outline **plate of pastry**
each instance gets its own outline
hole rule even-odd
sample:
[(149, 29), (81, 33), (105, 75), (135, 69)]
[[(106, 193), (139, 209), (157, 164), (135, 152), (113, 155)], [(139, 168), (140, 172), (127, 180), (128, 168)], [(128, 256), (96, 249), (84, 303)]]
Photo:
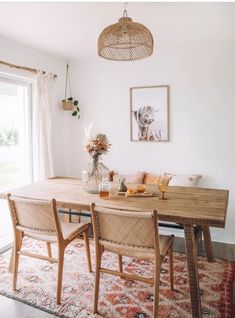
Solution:
[(134, 188), (128, 188), (127, 192), (124, 194), (128, 197), (152, 197), (153, 195), (153, 193), (146, 190), (147, 189), (143, 186), (138, 186)]

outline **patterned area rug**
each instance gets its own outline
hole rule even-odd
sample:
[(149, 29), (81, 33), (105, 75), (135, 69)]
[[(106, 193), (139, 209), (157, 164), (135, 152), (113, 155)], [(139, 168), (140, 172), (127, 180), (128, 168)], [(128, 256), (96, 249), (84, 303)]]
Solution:
[[(94, 273), (88, 273), (84, 245), (82, 240), (75, 240), (66, 250), (63, 281), (62, 304), (58, 306), (55, 301), (57, 265), (27, 257), (21, 256), (18, 279), (17, 292), (11, 292), (12, 276), (7, 270), (10, 254), (0, 255), (0, 294), (19, 300), (60, 317), (76, 317), (80, 318), (99, 317), (114, 318), (118, 317), (127, 318), (141, 318), (152, 317), (153, 299), (153, 291), (152, 287), (143, 283), (129, 281), (108, 275), (102, 274), (101, 278), (99, 304), (99, 315), (92, 315), (94, 280)], [(235, 269), (235, 263), (218, 260), (214, 263), (208, 263), (204, 257), (198, 257), (199, 274), (202, 297), (203, 317), (216, 318), (214, 317), (232, 318), (232, 287)], [(165, 260), (161, 274), (159, 317), (163, 318), (168, 317), (187, 318), (191, 316), (186, 260), (184, 254), (174, 253), (174, 277), (175, 291), (170, 291), (169, 287), (168, 264), (168, 259)], [(128, 272), (151, 276), (153, 267), (150, 262), (124, 258), (124, 269)], [(46, 244), (28, 239), (24, 243), (25, 249), (46, 254)], [(117, 257), (112, 254), (104, 253), (103, 264), (112, 268), (117, 268)], [(94, 270), (94, 245), (91, 241), (91, 250)], [(56, 246), (53, 246), (53, 254), (56, 255)]]

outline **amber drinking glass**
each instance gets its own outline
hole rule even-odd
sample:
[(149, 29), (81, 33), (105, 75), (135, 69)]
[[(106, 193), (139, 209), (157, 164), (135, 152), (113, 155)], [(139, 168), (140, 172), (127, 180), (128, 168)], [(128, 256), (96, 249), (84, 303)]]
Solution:
[(168, 190), (169, 183), (171, 179), (171, 177), (163, 176), (159, 179), (158, 183), (158, 187), (161, 193), (161, 197), (159, 199), (163, 200), (167, 200), (166, 196), (165, 195), (165, 194)]

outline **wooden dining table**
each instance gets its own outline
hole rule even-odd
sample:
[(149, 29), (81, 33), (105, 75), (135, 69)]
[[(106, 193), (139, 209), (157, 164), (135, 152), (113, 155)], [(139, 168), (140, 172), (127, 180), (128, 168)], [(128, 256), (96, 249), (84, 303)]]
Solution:
[[(12, 189), (9, 192), (13, 195), (42, 200), (50, 200), (54, 197), (57, 201), (59, 208), (74, 209), (78, 211), (89, 211), (92, 202), (98, 205), (132, 211), (139, 211), (143, 212), (147, 211), (158, 210), (158, 215), (160, 220), (173, 222), (183, 224), (184, 230), (186, 253), (189, 281), (192, 312), (192, 317), (202, 317), (201, 303), (198, 274), (196, 247), (196, 243), (194, 233), (194, 226), (198, 225), (205, 228), (213, 227), (224, 228), (225, 226), (229, 190), (201, 188), (181, 187), (169, 187), (167, 194), (167, 200), (159, 200), (160, 195), (157, 191), (157, 187), (153, 185), (146, 185), (147, 190), (153, 193), (153, 197), (129, 197), (118, 195), (117, 192), (116, 184), (111, 184), (111, 195), (109, 199), (101, 199), (98, 194), (92, 194), (86, 193), (83, 189), (81, 179), (59, 177), (55, 177), (36, 183)], [(6, 193), (0, 193), (0, 198), (6, 198)]]

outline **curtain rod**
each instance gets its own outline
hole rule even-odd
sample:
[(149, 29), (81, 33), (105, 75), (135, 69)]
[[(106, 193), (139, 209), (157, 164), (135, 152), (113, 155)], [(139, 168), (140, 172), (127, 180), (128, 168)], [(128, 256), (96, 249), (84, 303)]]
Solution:
[[(35, 73), (37, 73), (37, 69), (28, 67), (22, 66), (17, 65), (2, 61), (0, 61), (0, 64), (13, 68), (21, 69), (27, 71)], [(57, 78), (57, 76), (55, 73), (53, 77), (56, 78)], [(44, 74), (47, 72), (43, 71), (43, 75)]]

